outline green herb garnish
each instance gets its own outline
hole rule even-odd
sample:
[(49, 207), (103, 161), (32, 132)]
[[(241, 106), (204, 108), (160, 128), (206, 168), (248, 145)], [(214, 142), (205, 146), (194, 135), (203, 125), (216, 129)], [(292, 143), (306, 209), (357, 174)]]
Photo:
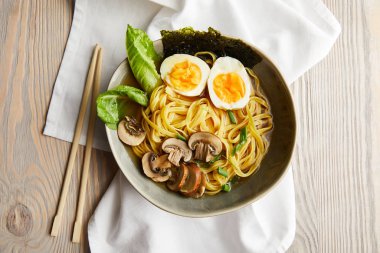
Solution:
[(240, 176), (236, 175), (230, 180), (231, 184), (234, 184), (238, 182), (239, 178), (239, 177)]
[(208, 168), (214, 163), (219, 160), (222, 156), (222, 154), (218, 154), (220, 155), (215, 156), (213, 159), (208, 162), (206, 162), (199, 160), (194, 160), (195, 164), (196, 162), (198, 166), (202, 168)]
[(224, 169), (222, 167), (218, 167), (217, 171), (218, 173), (219, 174), (225, 177), (228, 177), (228, 172)]
[(199, 167), (204, 168), (209, 168), (210, 166), (211, 165), (207, 162), (206, 162), (199, 160), (194, 160), (194, 161)]
[(220, 160), (220, 159), (222, 155), (223, 154), (218, 154), (218, 155), (213, 158), (213, 159), (208, 162), (210, 165), (219, 160)]
[(238, 144), (233, 148), (232, 155), (233, 156), (239, 151), (246, 142), (247, 140), (247, 131), (246, 127), (243, 127), (240, 132), (240, 139)]
[(231, 110), (227, 110), (227, 112), (229, 116), (231, 123), (236, 124), (237, 122), (233, 112)]
[(187, 139), (183, 136), (179, 134), (178, 135), (177, 133), (176, 138), (181, 140), (185, 142), (187, 142)]
[(223, 185), (222, 186), (222, 190), (226, 192), (230, 192), (232, 187), (231, 188), (231, 183), (229, 182)]

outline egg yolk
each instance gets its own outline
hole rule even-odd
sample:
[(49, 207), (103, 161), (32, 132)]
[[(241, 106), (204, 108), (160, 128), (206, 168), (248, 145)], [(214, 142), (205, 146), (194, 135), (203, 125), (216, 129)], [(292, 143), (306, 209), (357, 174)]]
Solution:
[(217, 75), (214, 79), (213, 84), (213, 88), (216, 94), (219, 98), (221, 100), (229, 104), (238, 101), (244, 97), (246, 91), (244, 82), (240, 76), (236, 73), (232, 72), (230, 73), (226, 73)]
[(169, 85), (178, 90), (184, 91), (188, 91), (192, 90), (197, 87), (201, 80), (201, 71), (199, 67), (195, 64), (190, 62), (191, 61), (186, 60), (186, 61), (181, 62), (174, 65), (169, 74), (170, 81)]

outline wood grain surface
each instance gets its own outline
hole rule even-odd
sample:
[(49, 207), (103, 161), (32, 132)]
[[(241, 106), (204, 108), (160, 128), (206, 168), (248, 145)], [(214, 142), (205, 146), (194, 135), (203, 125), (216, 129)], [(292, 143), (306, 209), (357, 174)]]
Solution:
[[(294, 242), (288, 252), (380, 252), (380, 2), (376, 0), (354, 0), (349, 2), (341, 0), (324, 0), (342, 25), (342, 33), (329, 55), (291, 86), (297, 112), (298, 128), (297, 143), (293, 161), (296, 197), (297, 229)], [(51, 94), (70, 29), (73, 12), (73, 2), (61, 0), (0, 0), (0, 247), (0, 252), (88, 252), (88, 242), (84, 239), (81, 244), (74, 244), (70, 242), (78, 194), (81, 164), (84, 148), (80, 148), (59, 236), (55, 238), (48, 236), (56, 209), (70, 147), (69, 143), (42, 135)], [(86, 223), (118, 168), (110, 153), (93, 150), (84, 217)], [(88, 237), (83, 230), (83, 238)]]
[[(42, 133), (54, 83), (60, 64), (70, 29), (73, 12), (73, 1), (54, 0), (42, 1), (7, 0), (0, 3), (0, 119), (0, 252), (34, 252), (45, 253), (54, 252), (88, 252), (88, 243), (84, 239), (81, 244), (71, 244), (71, 239), (77, 204), (81, 163), (83, 159), (84, 148), (80, 146), (65, 209), (59, 236), (55, 238), (49, 236), (58, 201), (70, 149), (70, 143), (41, 135)], [(91, 158), (91, 169), (88, 184), (88, 193), (85, 206), (84, 222), (86, 225), (89, 218), (116, 171), (117, 166), (110, 153), (93, 150)], [(83, 238), (88, 238), (84, 230)]]

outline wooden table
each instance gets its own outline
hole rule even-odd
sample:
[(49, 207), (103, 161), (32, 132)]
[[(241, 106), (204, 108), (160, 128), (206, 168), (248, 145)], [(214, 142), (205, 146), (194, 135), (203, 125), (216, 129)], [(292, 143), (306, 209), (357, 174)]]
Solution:
[[(342, 25), (342, 33), (329, 55), (291, 86), (297, 112), (298, 128), (298, 138), (293, 160), (297, 214), (297, 228), (295, 240), (289, 252), (380, 252), (380, 244), (380, 99), (380, 2), (375, 0), (360, 1), (325, 0), (326, 5), (332, 10)], [(88, 252), (88, 241), (83, 239), (81, 244), (73, 244), (70, 240), (73, 227), (80, 176), (79, 169), (84, 149), (80, 148), (79, 157), (68, 197), (60, 234), (56, 239), (49, 235), (58, 200), (70, 147), (69, 143), (42, 135), (51, 94), (70, 29), (73, 12), (73, 2), (58, 0), (0, 0), (0, 220), (0, 252)], [(85, 221), (89, 218), (117, 169), (111, 154), (93, 150), (92, 163), (85, 214)]]

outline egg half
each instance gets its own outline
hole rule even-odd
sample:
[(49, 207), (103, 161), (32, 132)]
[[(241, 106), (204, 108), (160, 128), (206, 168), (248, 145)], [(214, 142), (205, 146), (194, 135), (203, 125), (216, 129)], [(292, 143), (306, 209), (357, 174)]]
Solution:
[(206, 62), (197, 57), (191, 55), (185, 54), (175, 54), (168, 57), (162, 62), (160, 69), (161, 77), (167, 85), (173, 88), (175, 92), (188, 97), (198, 96), (202, 93), (206, 86), (207, 80), (210, 73), (210, 69)]
[(244, 65), (237, 59), (230, 57), (220, 57), (215, 62), (211, 69), (207, 84), (210, 98), (214, 105), (218, 108), (229, 110), (239, 109), (244, 108), (249, 101), (252, 87), (251, 80), (245, 69)]

